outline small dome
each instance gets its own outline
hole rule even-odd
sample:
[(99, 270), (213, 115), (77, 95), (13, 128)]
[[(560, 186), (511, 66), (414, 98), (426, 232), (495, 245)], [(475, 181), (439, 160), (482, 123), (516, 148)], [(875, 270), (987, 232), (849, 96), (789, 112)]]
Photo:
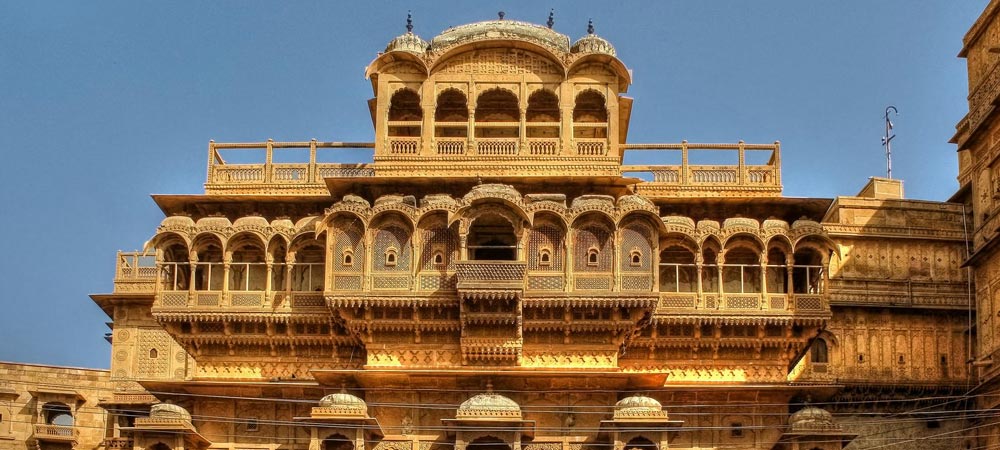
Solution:
[(487, 392), (473, 396), (461, 404), (457, 410), (456, 419), (507, 419), (514, 418), (519, 419), (522, 417), (520, 408), (518, 404), (512, 400), (504, 396), (491, 392)]
[(807, 406), (790, 415), (788, 422), (793, 431), (805, 431), (828, 430), (838, 429), (838, 426), (834, 423), (832, 414), (825, 410), (814, 406)]
[(389, 43), (385, 49), (386, 53), (394, 51), (401, 51), (419, 54), (423, 54), (429, 46), (429, 43), (413, 33), (412, 15), (408, 13), (407, 18), (406, 33), (395, 38)]
[(595, 34), (592, 22), (589, 22), (587, 32), (589, 33), (575, 42), (571, 48), (571, 53), (598, 53), (616, 56), (616, 51), (613, 45), (608, 41)]
[(616, 403), (613, 416), (616, 418), (649, 418), (653, 417), (666, 416), (666, 412), (662, 408), (662, 404), (658, 401), (650, 397), (643, 395), (634, 395), (624, 398)]
[(336, 408), (350, 408), (359, 409), (363, 411), (367, 411), (367, 405), (365, 401), (358, 397), (343, 391), (342, 392), (326, 395), (319, 402), (319, 407)]
[(174, 404), (164, 403), (159, 403), (150, 407), (150, 418), (159, 419), (178, 419), (187, 421), (191, 421), (191, 415), (187, 410), (180, 406)]
[(429, 43), (412, 32), (408, 32), (391, 40), (385, 49), (386, 53), (393, 51), (401, 51), (418, 54), (422, 54), (427, 50)]

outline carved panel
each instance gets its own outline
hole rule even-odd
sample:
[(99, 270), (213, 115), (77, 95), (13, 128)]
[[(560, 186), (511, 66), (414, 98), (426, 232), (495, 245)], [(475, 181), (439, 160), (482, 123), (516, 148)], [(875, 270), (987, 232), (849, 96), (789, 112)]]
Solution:
[(437, 72), (444, 74), (495, 74), (499, 75), (520, 74), (543, 74), (562, 75), (563, 71), (561, 67), (541, 56), (521, 50), (513, 49), (491, 49), (479, 51), (463, 53), (450, 58), (445, 62)]

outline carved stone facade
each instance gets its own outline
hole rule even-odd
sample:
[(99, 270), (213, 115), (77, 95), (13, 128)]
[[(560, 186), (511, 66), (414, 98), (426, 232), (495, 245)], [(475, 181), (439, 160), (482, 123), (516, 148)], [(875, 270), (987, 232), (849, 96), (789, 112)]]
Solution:
[[(972, 379), (993, 380), (992, 352), (1000, 351), (996, 322), (1000, 257), (993, 257), (994, 204), (993, 137), (992, 101), (975, 94), (959, 133), (962, 188), (954, 203), (906, 200), (899, 180), (874, 178), (856, 195), (824, 199), (781, 196), (781, 144), (628, 143), (632, 99), (624, 96), (632, 78), (611, 44), (592, 32), (575, 42), (548, 27), (501, 19), (454, 27), (427, 42), (408, 29), (369, 65), (374, 143), (316, 142), (210, 143), (205, 195), (156, 195), (165, 216), (143, 252), (118, 254), (114, 292), (91, 297), (113, 319), (111, 367), (102, 404), (108, 413), (105, 448), (140, 450), (446, 450), (766, 449), (927, 448), (912, 437), (935, 439), (936, 449), (993, 446), (988, 420), (963, 416)], [(976, 42), (993, 37), (995, 1), (967, 38), (971, 78), (989, 88), (992, 74), (977, 57), (995, 58)], [(318, 152), (367, 149), (374, 163), (321, 163)], [(690, 153), (731, 151), (736, 165), (689, 165)], [(675, 157), (672, 165), (626, 165), (623, 156), (638, 151)], [(264, 162), (231, 164), (224, 154), (263, 148)], [(274, 156), (287, 149), (308, 150), (309, 159), (294, 163)], [(766, 153), (766, 164), (747, 164), (749, 151)]]

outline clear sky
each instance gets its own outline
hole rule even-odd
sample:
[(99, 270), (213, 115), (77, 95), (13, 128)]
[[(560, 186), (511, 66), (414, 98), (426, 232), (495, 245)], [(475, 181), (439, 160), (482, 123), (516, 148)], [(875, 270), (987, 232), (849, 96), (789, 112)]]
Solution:
[(86, 295), (111, 292), (115, 251), (141, 248), (163, 218), (148, 193), (200, 193), (206, 176), (207, 141), (319, 140), (324, 141), (371, 141), (374, 135), (365, 101), (373, 94), (362, 70), (390, 39), (404, 31), (406, 11), (413, 10), (416, 33), (428, 40), (449, 26), (496, 18), (501, 9), (508, 19), (544, 23), (551, 7), (555, 9), (555, 29), (574, 40), (585, 34), (587, 20), (592, 17), (598, 34), (610, 40), (635, 76), (628, 95), (635, 99), (629, 142), (782, 142), (784, 195), (820, 197), (855, 194), (870, 176), (886, 175), (881, 140), (885, 106), (896, 105), (893, 176), (904, 179), (907, 198), (945, 200), (957, 190), (955, 146), (947, 143), (968, 106), (965, 61), (956, 57), (965, 32), (985, 6), (986, 0), (697, 1), (617, 2), (597, 1), (273, 2), (247, 1), (74, 1), (0, 1), (0, 231), (6, 256), (1, 259), (0, 360), (97, 367), (109, 365), (109, 345), (102, 339), (108, 319)]

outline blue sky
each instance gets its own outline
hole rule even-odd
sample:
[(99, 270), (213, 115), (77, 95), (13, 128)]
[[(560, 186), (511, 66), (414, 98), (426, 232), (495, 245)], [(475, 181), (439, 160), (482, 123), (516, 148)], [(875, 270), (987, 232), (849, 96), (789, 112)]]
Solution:
[(111, 291), (115, 251), (140, 248), (163, 218), (148, 193), (200, 193), (205, 176), (208, 139), (223, 142), (277, 140), (367, 141), (374, 135), (365, 101), (373, 94), (362, 70), (390, 39), (404, 31), (406, 11), (412, 9), (417, 33), (428, 40), (449, 26), (494, 18), (500, 9), (511, 19), (542, 23), (554, 7), (557, 31), (579, 39), (592, 17), (598, 34), (610, 40), (635, 77), (628, 95), (635, 99), (629, 138), (630, 142), (782, 142), (783, 180), (787, 196), (829, 197), (855, 194), (870, 176), (884, 176), (885, 162), (880, 141), (885, 106), (897, 105), (893, 176), (904, 179), (907, 198), (944, 200), (957, 190), (955, 147), (947, 142), (967, 108), (965, 61), (956, 57), (964, 34), (988, 2), (983, 0), (803, 2), (798, 0), (613, 2), (578, 1), (294, 2), (155, 2), (129, 0), (93, 2), (64, 1), (0, 2), (0, 203), (3, 209), (0, 230), (7, 256), (0, 261), (4, 314), (0, 315), (0, 360), (98, 367), (109, 365), (109, 346), (102, 339), (107, 319), (86, 295)]

